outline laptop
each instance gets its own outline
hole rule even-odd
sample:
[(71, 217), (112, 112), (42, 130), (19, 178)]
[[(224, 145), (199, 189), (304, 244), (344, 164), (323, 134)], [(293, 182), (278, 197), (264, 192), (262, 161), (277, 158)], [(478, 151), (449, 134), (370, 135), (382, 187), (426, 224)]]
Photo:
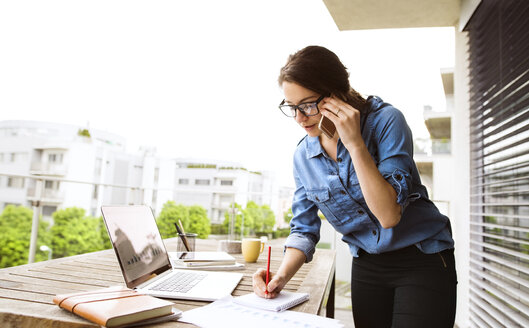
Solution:
[(101, 211), (126, 284), (128, 288), (134, 289), (140, 293), (165, 298), (207, 301), (213, 301), (230, 294), (242, 278), (242, 273), (205, 271), (194, 271), (173, 269), (172, 265), (159, 231), (157, 227), (153, 213), (150, 207), (142, 205), (133, 205), (131, 206), (102, 206)]

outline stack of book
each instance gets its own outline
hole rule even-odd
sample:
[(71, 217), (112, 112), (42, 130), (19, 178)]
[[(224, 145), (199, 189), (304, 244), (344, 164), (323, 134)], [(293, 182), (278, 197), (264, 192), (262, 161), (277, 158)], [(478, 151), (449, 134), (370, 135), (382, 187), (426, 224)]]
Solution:
[(174, 268), (183, 269), (218, 270), (230, 270), (244, 268), (244, 264), (237, 263), (235, 258), (226, 252), (169, 252), (172, 264)]
[(129, 327), (168, 321), (177, 320), (183, 312), (173, 307), (175, 306), (172, 302), (145, 295), (140, 294), (133, 290), (121, 286), (117, 286), (86, 292), (81, 292), (57, 295), (53, 298), (53, 302), (62, 308), (100, 325), (106, 327), (120, 327), (125, 326)]

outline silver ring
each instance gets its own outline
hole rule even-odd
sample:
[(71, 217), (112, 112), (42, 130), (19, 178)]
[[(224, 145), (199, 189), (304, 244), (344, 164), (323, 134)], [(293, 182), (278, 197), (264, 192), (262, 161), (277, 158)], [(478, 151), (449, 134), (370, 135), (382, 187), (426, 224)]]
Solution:
[(338, 109), (338, 110), (335, 115), (338, 116), (339, 112), (340, 114), (341, 109)]

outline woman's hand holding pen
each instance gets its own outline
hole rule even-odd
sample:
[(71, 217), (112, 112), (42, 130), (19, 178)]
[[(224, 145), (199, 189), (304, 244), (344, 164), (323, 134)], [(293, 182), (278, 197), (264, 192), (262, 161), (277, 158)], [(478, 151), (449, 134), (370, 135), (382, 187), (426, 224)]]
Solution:
[[(267, 272), (266, 269), (260, 269), (255, 272), (252, 278), (253, 282), (253, 289), (256, 294), (261, 297), (266, 298), (273, 298), (277, 297), (280, 291), (282, 290), (286, 283), (286, 279), (282, 278), (280, 275), (270, 272), (270, 279), (267, 287), (266, 282), (266, 276)], [(268, 293), (265, 292), (268, 291)]]
[(266, 281), (267, 269), (260, 269), (255, 272), (253, 276), (253, 290), (258, 296), (266, 298), (276, 298), (286, 284), (303, 264), (306, 259), (305, 254), (300, 250), (291, 247), (287, 247), (284, 253), (282, 262), (276, 273), (270, 272), (269, 277), (270, 278), (267, 289)]
[(350, 150), (360, 146), (365, 146), (361, 136), (360, 125), (360, 111), (340, 99), (333, 97), (325, 97), (323, 100), (320, 110), (322, 114), (328, 118), (335, 124), (339, 137), (346, 148)]

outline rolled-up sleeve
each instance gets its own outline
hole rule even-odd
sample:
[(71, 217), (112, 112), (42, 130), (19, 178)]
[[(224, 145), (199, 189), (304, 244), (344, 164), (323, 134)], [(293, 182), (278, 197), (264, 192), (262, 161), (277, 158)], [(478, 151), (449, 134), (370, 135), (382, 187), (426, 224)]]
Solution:
[(294, 176), (296, 184), (296, 189), (293, 200), (292, 207), (293, 217), (290, 223), (291, 231), (285, 242), (285, 249), (289, 247), (295, 248), (300, 250), (306, 255), (306, 262), (310, 262), (315, 251), (315, 247), (319, 240), (320, 236), (321, 219), (317, 215), (318, 209), (316, 205), (311, 201), (307, 199), (306, 193), (305, 189), (301, 183), (295, 168), (294, 169)]
[(378, 153), (378, 168), (383, 176), (393, 187), (397, 194), (397, 202), (403, 210), (409, 204), (409, 195), (412, 184), (412, 177), (411, 173), (414, 164), (413, 159), (413, 139), (411, 131), (402, 113), (393, 107), (388, 107), (381, 111), (373, 122), (376, 136)]

